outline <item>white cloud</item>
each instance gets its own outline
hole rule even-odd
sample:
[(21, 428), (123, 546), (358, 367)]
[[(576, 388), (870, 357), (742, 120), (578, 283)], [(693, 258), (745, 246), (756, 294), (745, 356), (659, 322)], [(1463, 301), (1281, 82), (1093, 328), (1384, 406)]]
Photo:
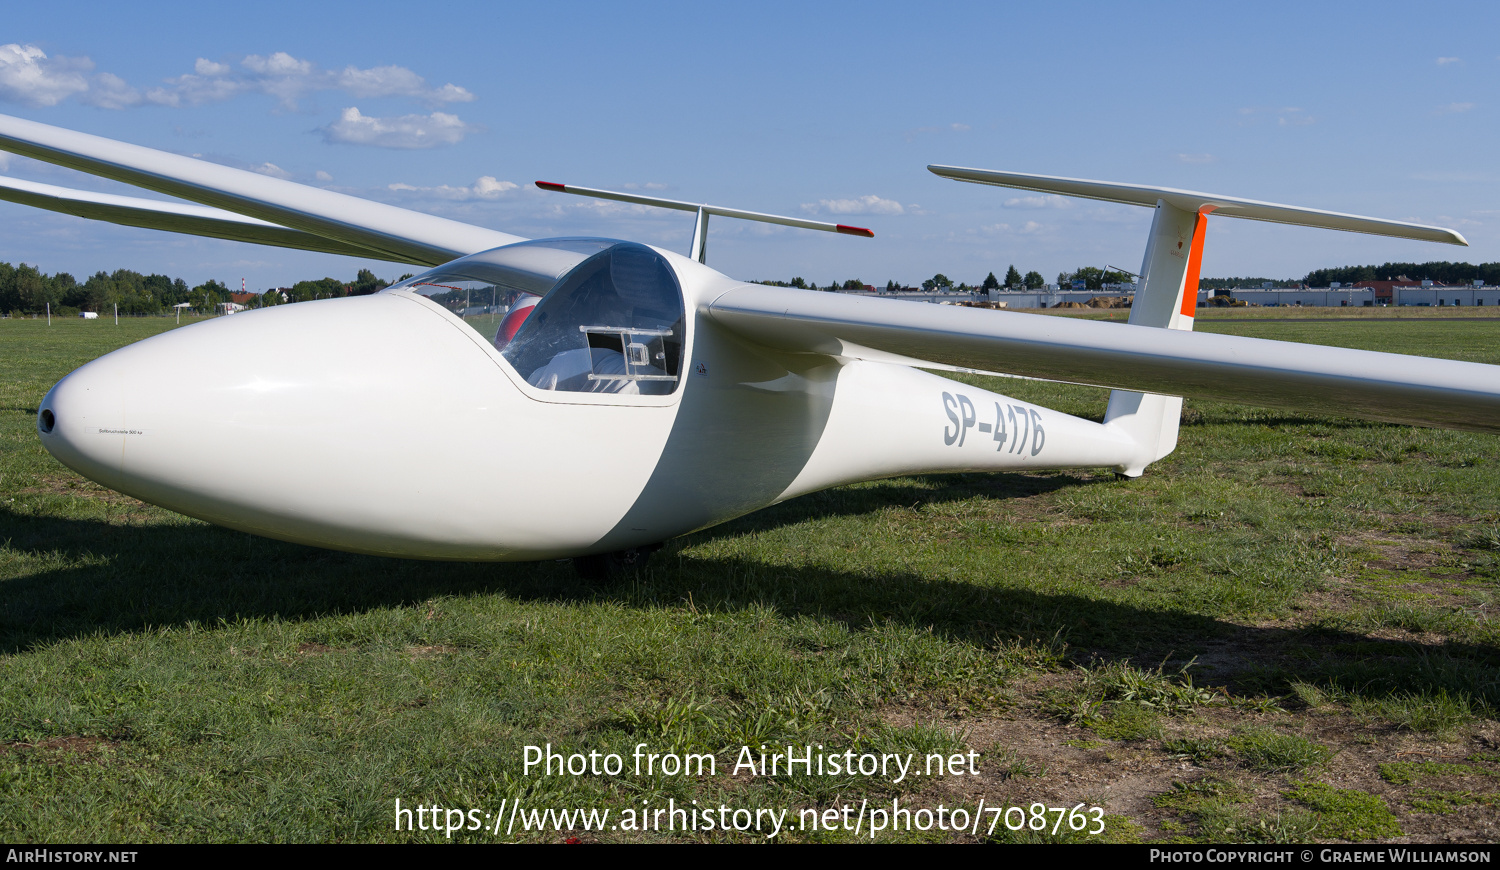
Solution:
[(339, 120), (318, 130), (327, 142), (367, 145), (398, 149), (419, 149), (454, 144), (475, 129), (450, 113), (434, 112), (430, 115), (409, 115), (383, 118), (362, 115), (356, 106), (343, 109)]
[(34, 45), (0, 45), (0, 98), (40, 106), (53, 106), (72, 95), (85, 104), (114, 109), (149, 104), (178, 107), (225, 101), (245, 93), (262, 93), (275, 97), (285, 108), (296, 109), (299, 100), (319, 91), (342, 91), (355, 98), (406, 97), (431, 106), (473, 101), (476, 95), (453, 83), (430, 88), (425, 79), (406, 67), (391, 65), (361, 69), (352, 65), (338, 71), (322, 70), (313, 62), (279, 51), (266, 56), (250, 55), (240, 60), (238, 70), (229, 64), (198, 57), (192, 71), (141, 92), (118, 76), (107, 73), (89, 76), (95, 65), (87, 58), (51, 58)]
[(1434, 113), (1439, 115), (1446, 114), (1453, 114), (1466, 112), (1474, 108), (1475, 104), (1471, 102), (1455, 102), (1437, 108)]
[(298, 59), (285, 52), (277, 52), (267, 57), (249, 55), (242, 60), (241, 66), (251, 72), (264, 75), (281, 76), (307, 75), (312, 72), (314, 67), (310, 61)]
[(626, 190), (636, 190), (640, 189), (654, 191), (659, 191), (667, 189), (667, 185), (661, 183), (650, 182), (642, 184), (630, 183), (623, 184), (622, 188)]
[(339, 88), (358, 98), (372, 98), (388, 96), (402, 96), (416, 98), (431, 103), (469, 102), (475, 99), (474, 94), (459, 86), (449, 83), (438, 89), (429, 89), (424, 79), (411, 70), (400, 66), (392, 65), (361, 70), (351, 65), (335, 75)]
[(315, 174), (316, 180), (323, 182), (330, 182), (333, 180), (333, 176), (329, 173), (323, 170), (318, 170)]
[(1193, 165), (1197, 165), (1214, 163), (1217, 159), (1214, 155), (1206, 153), (1177, 153), (1174, 158), (1179, 162)]
[(89, 89), (79, 95), (79, 100), (87, 104), (106, 109), (116, 109), (132, 107), (140, 104), (144, 100), (139, 91), (129, 85), (121, 78), (108, 72), (94, 76)]
[(1461, 59), (1457, 57), (1438, 57), (1436, 60), (1436, 64), (1441, 66), (1446, 65), (1461, 63)]
[(87, 59), (50, 58), (38, 46), (13, 44), (0, 45), (0, 99), (19, 102), (34, 106), (53, 106), (70, 96), (88, 90), (89, 85), (85, 73), (93, 69), (93, 63)]
[(186, 105), (193, 106), (227, 100), (247, 90), (245, 83), (228, 78), (210, 75), (186, 74), (167, 81), (167, 86), (149, 89), (144, 96), (147, 101), (154, 104), (175, 107)]
[[(586, 199), (582, 201), (556, 205), (554, 214), (558, 216), (566, 215), (568, 210), (592, 212), (602, 217), (642, 216), (660, 219), (665, 216), (662, 209), (652, 206), (594, 199)], [(549, 212), (554, 207), (548, 207)]]
[(475, 199), (490, 200), (498, 199), (504, 193), (518, 188), (517, 184), (507, 181), (500, 181), (491, 176), (482, 176), (471, 186), (463, 186), (457, 187), (446, 185), (434, 187), (420, 187), (402, 183), (393, 183), (387, 186), (390, 190), (405, 193), (411, 193), (449, 200), (471, 200)]
[(1034, 233), (1042, 229), (1044, 226), (1035, 221), (1028, 221), (1021, 227), (1020, 232), (1029, 234), (1030, 233)]
[(815, 213), (820, 212), (841, 215), (896, 215), (903, 214), (905, 210), (900, 203), (871, 194), (859, 198), (833, 200), (825, 199), (815, 203), (808, 203), (801, 206), (804, 212)]
[(271, 177), (285, 180), (292, 178), (292, 174), (270, 162), (264, 163), (250, 167), (251, 171)]
[[(236, 75), (226, 65), (200, 63), (197, 68), (199, 76), (221, 83), (233, 83), (240, 90), (258, 91), (275, 96), (287, 107), (295, 107), (297, 100), (317, 91), (340, 90), (360, 99), (396, 96), (414, 98), (430, 105), (473, 101), (475, 95), (461, 87), (450, 83), (438, 88), (430, 88), (423, 77), (405, 67), (390, 65), (361, 69), (351, 65), (339, 71), (323, 71), (310, 61), (294, 57), (285, 52), (277, 52), (267, 57), (249, 55), (240, 62), (243, 73)], [(187, 81), (185, 75), (181, 80), (186, 87), (196, 87), (202, 83)]]
[(954, 123), (949, 126), (951, 130), (961, 132), (973, 129), (969, 125), (961, 123)]
[(1031, 196), (1016, 197), (1005, 200), (1002, 204), (1007, 207), (1018, 208), (1065, 208), (1071, 205), (1067, 198), (1056, 195), (1035, 195)]

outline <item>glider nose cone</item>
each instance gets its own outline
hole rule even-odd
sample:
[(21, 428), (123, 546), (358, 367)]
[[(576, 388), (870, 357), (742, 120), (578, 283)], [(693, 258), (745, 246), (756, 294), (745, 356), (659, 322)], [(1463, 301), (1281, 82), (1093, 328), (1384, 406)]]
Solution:
[(363, 552), (436, 558), (509, 558), (516, 551), (510, 532), (531, 522), (523, 492), (547, 469), (496, 467), (514, 444), (534, 444), (556, 435), (557, 420), (540, 415), (553, 407), (528, 399), (503, 370), (489, 342), (431, 302), (397, 293), (282, 306), (228, 316), (173, 330), (113, 352), (80, 368), (55, 386), (38, 409), (39, 438), (55, 457), (88, 478), (148, 502), (221, 525), (284, 540)]
[(499, 419), (508, 396), (520, 397), (481, 343), (428, 303), (388, 295), (305, 303), (233, 315), (173, 330), (115, 351), (83, 366), (55, 385), (37, 411), (42, 444), (59, 460), (89, 478), (143, 500), (224, 525), (281, 538), (354, 549), (381, 550), (380, 532), (397, 529), (414, 496), (410, 479), (389, 465), (407, 449), (427, 457), (424, 441), (435, 439), (433, 421), (443, 415), (461, 422), (479, 412)]
[(122, 381), (120, 369), (106, 357), (83, 366), (63, 379), (50, 390), (37, 411), (37, 427), (43, 446), (59, 461), (82, 474), (107, 486), (116, 487), (121, 481), (122, 448), (125, 435), (125, 417), (120, 385)]

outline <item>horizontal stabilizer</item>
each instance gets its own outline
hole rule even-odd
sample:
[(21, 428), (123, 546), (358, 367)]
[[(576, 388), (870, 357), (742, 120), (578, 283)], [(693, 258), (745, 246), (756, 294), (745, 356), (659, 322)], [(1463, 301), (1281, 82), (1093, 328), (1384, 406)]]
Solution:
[(187, 203), (169, 202), (70, 189), (0, 176), (0, 199), (51, 211), (124, 225), (250, 243), (375, 259), (389, 259), (389, 255), (215, 208)]
[(366, 255), (403, 263), (434, 265), (487, 249), (522, 241), (521, 237), (339, 193), (191, 158), (8, 116), (0, 115), (0, 149), (298, 230), (373, 252)]
[(794, 227), (868, 237), (873, 237), (873, 232), (868, 229), (844, 225), (755, 212), (712, 205), (673, 200), (636, 194), (589, 188), (550, 182), (537, 181), (536, 185), (540, 189), (650, 206), (694, 212), (701, 211), (709, 215), (757, 221)]
[(1382, 421), (1500, 434), (1500, 366), (1039, 315), (973, 309), (742, 284), (722, 294), (707, 306), (706, 314), (722, 326), (750, 340), (782, 350), (862, 358), (866, 349), (949, 365), (1121, 389), (1290, 409), (1315, 414), (1335, 414)]
[(937, 165), (929, 165), (928, 169), (937, 175), (956, 180), (1059, 195), (1154, 207), (1161, 201), (1190, 213), (1200, 213), (1206, 206), (1216, 217), (1224, 216), (1467, 246), (1465, 238), (1453, 229), (1327, 211), (1192, 191), (1080, 179)]

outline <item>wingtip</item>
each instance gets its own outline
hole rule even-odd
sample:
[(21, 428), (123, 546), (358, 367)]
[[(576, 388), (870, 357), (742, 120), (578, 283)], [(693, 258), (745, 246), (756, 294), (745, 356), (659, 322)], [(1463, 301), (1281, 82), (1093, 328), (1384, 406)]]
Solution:
[(566, 192), (566, 186), (563, 184), (538, 180), (534, 184), (541, 189), (562, 192)]
[(836, 231), (839, 233), (874, 238), (874, 232), (868, 229), (840, 224), (836, 224)]

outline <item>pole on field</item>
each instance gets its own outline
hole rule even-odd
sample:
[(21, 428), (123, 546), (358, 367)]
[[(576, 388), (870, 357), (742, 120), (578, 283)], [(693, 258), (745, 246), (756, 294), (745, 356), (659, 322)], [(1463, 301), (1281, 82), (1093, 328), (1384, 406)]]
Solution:
[(180, 321), (181, 307), (175, 307), (176, 313), (176, 323), (180, 326)]
[(46, 305), (47, 315), (47, 319), (49, 328), (51, 324), (50, 307), (50, 301)]
[(114, 305), (114, 317), (115, 325), (118, 326), (118, 305), (116, 302)]

